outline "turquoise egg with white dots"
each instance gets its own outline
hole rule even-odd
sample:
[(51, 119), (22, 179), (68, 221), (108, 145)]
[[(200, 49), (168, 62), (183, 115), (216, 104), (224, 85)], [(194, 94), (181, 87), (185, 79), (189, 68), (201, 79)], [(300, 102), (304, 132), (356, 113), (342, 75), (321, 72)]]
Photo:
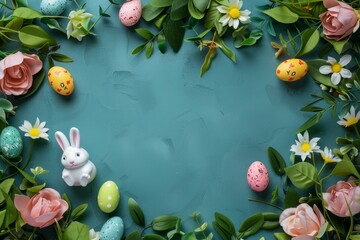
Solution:
[(100, 210), (106, 213), (110, 213), (114, 211), (117, 207), (119, 203), (120, 197), (120, 192), (118, 187), (115, 182), (111, 181), (106, 181), (100, 188), (98, 194), (97, 200)]
[(40, 8), (41, 12), (45, 15), (55, 16), (60, 15), (66, 10), (67, 0), (42, 0), (40, 4)]
[(8, 126), (2, 130), (0, 137), (0, 147), (1, 151), (6, 157), (10, 158), (14, 158), (18, 157), (21, 153), (23, 148), (23, 144), (22, 139), (20, 133), (17, 129), (17, 128), (10, 126)]
[(116, 216), (107, 220), (102, 227), (100, 231), (100, 240), (119, 240), (121, 239), (124, 232), (124, 225), (123, 221), (120, 217)]

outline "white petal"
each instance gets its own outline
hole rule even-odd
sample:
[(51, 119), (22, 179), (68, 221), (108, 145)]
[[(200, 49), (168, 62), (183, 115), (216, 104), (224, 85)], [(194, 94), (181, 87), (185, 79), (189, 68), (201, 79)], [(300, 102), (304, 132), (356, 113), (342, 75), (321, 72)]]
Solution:
[(309, 134), (307, 130), (304, 132), (303, 138), (304, 136), (304, 141), (309, 142)]
[(352, 74), (350, 70), (343, 68), (342, 68), (340, 72), (341, 77), (346, 78), (351, 78), (352, 76)]
[(319, 69), (319, 72), (322, 74), (326, 75), (332, 73), (332, 69), (330, 65), (323, 65), (325, 66), (321, 66)]
[(222, 26), (226, 26), (228, 23), (230, 19), (231, 18), (227, 15), (225, 15), (223, 16), (219, 19), (220, 24), (221, 22), (222, 24)]
[(304, 142), (304, 137), (299, 133), (298, 132), (297, 136), (300, 144)]
[(339, 73), (333, 73), (331, 76), (331, 81), (334, 85), (338, 85), (341, 80), (341, 77)]
[(228, 25), (231, 27), (232, 25), (233, 27), (234, 20), (231, 18), (230, 17)]
[(240, 16), (239, 19), (242, 23), (246, 23), (250, 22), (250, 17), (246, 16)]
[(252, 12), (248, 10), (247, 10), (240, 11), (241, 15), (244, 16), (249, 16), (251, 13)]
[(237, 5), (238, 9), (241, 9), (243, 5), (243, 1), (237, 1)]
[(350, 113), (347, 118), (354, 117), (355, 117), (355, 107), (352, 105), (350, 109)]
[(351, 60), (352, 59), (351, 55), (349, 55), (347, 54), (340, 58), (339, 64), (343, 67), (347, 65)]
[(335, 58), (328, 56), (328, 61), (326, 61), (332, 65), (336, 64), (337, 62), (337, 60)]
[(46, 124), (46, 121), (42, 122), (41, 122), (38, 128), (41, 129), (43, 129)]
[(236, 29), (238, 28), (239, 24), (239, 20), (237, 19), (235, 19), (234, 22), (233, 28)]
[(220, 13), (228, 13), (228, 7), (224, 6), (218, 6), (217, 9)]

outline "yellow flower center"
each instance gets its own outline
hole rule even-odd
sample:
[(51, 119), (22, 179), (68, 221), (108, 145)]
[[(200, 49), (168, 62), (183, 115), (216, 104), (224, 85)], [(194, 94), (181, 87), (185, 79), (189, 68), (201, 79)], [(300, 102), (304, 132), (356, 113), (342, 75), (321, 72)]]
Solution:
[(347, 119), (348, 126), (356, 124), (358, 121), (359, 120), (355, 117), (351, 117)]
[(30, 136), (35, 137), (39, 137), (39, 136), (41, 133), (38, 128), (33, 128), (28, 132)]
[(335, 73), (339, 73), (341, 71), (342, 67), (339, 63), (336, 63), (331, 66), (333, 67), (331, 67), (333, 72)]
[(321, 154), (321, 156), (326, 163), (332, 163), (333, 162), (332, 158), (328, 157), (324, 156), (326, 155)]
[(228, 13), (231, 18), (234, 19), (238, 19), (240, 16), (240, 12), (238, 8), (236, 7), (232, 7), (229, 9), (229, 13)]
[(303, 143), (301, 146), (301, 150), (304, 152), (306, 152), (310, 150), (311, 149), (311, 145), (308, 143)]

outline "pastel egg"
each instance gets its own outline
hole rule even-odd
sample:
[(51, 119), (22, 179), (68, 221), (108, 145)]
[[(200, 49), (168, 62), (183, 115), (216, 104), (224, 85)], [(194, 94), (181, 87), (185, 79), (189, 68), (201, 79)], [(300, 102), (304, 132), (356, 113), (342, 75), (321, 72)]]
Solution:
[(100, 188), (99, 190), (97, 199), (100, 210), (106, 213), (108, 213), (112, 212), (117, 208), (120, 198), (120, 193), (118, 187), (115, 182), (111, 181), (106, 181)]
[(71, 94), (74, 90), (74, 81), (72, 76), (69, 71), (62, 67), (58, 66), (53, 66), (55, 67), (50, 68), (48, 72), (48, 79), (49, 83), (54, 91), (61, 95), (65, 95), (66, 96)]
[(249, 167), (247, 173), (247, 180), (248, 184), (252, 190), (259, 192), (265, 190), (267, 187), (269, 183), (269, 176), (268, 171), (266, 167), (263, 163), (259, 161), (254, 161)]
[(55, 16), (60, 15), (64, 12), (66, 8), (67, 0), (42, 0), (40, 4), (40, 8), (41, 12), (45, 15)]
[(279, 79), (283, 81), (287, 81), (289, 82), (296, 81), (304, 77), (307, 73), (308, 72), (308, 68), (307, 64), (303, 60), (294, 58), (295, 59), (290, 59), (286, 60), (279, 64), (276, 70), (276, 74)]
[(124, 225), (123, 221), (120, 217), (116, 216), (107, 220), (102, 227), (100, 231), (100, 240), (119, 240), (121, 239), (124, 232)]
[(23, 147), (22, 139), (20, 134), (16, 127), (8, 126), (2, 130), (0, 137), (0, 145), (1, 151), (5, 156), (9, 158), (13, 158), (17, 157), (21, 154)]
[(142, 10), (141, 1), (139, 0), (131, 0), (126, 2), (125, 2), (121, 7), (119, 11), (119, 19), (122, 24), (127, 27), (135, 25), (140, 19), (141, 18)]

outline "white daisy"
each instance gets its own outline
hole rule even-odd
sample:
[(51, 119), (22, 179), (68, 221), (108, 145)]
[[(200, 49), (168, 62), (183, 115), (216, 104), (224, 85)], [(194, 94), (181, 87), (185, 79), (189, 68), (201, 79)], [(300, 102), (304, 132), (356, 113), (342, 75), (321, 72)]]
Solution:
[(240, 22), (244, 24), (250, 22), (250, 18), (249, 16), (251, 12), (248, 10), (240, 11), (241, 8), (243, 4), (242, 0), (230, 0), (230, 1), (228, 6), (222, 5), (223, 6), (218, 6), (217, 9), (219, 12), (224, 14), (219, 20), (220, 24), (221, 22), (223, 26), (229, 25), (227, 26), (232, 27), (235, 29), (239, 28), (238, 27)]
[(45, 129), (46, 121), (40, 123), (40, 122), (39, 118), (37, 118), (35, 123), (33, 127), (30, 122), (26, 120), (25, 120), (23, 125), (18, 128), (24, 132), (25, 132), (25, 136), (30, 137), (33, 139), (43, 138), (44, 139), (49, 141), (48, 135), (47, 132), (50, 129), (46, 128)]
[(326, 146), (323, 151), (321, 150), (319, 151), (321, 156), (326, 163), (340, 162), (342, 160), (336, 156), (332, 153), (332, 150), (327, 148)]
[(89, 239), (92, 240), (99, 240), (100, 238), (100, 232), (95, 232), (95, 231), (94, 229), (90, 229), (89, 234)]
[(340, 121), (337, 122), (339, 125), (347, 127), (353, 125), (357, 124), (360, 119), (360, 111), (356, 113), (355, 110), (354, 106), (351, 106), (350, 111), (351, 112), (347, 112), (344, 117), (339, 116)]
[(343, 55), (345, 56), (341, 57), (339, 62), (335, 59), (329, 56), (328, 57), (328, 61), (326, 61), (332, 65), (325, 65), (320, 67), (319, 70), (320, 73), (326, 75), (332, 73), (331, 77), (331, 81), (334, 85), (338, 85), (340, 82), (342, 77), (343, 78), (351, 78), (352, 74), (350, 70), (344, 68), (351, 60), (352, 59), (351, 55)]
[(319, 138), (311, 138), (313, 139), (309, 140), (309, 135), (307, 131), (305, 131), (304, 135), (298, 134), (297, 133), (298, 140), (295, 140), (296, 144), (292, 145), (290, 151), (294, 152), (295, 154), (296, 155), (301, 156), (302, 161), (305, 161), (306, 157), (309, 157), (312, 152), (317, 152), (320, 148), (321, 147), (317, 146), (317, 142), (321, 139)]

